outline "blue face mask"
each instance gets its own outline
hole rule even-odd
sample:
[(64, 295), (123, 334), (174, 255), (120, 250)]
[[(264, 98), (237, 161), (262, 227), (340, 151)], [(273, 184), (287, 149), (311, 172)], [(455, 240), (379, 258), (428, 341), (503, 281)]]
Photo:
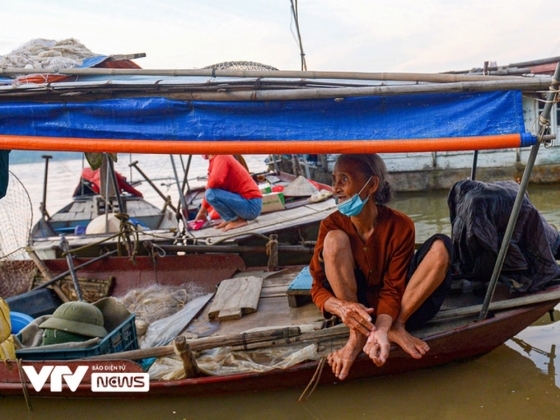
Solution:
[(351, 198), (337, 205), (338, 210), (344, 215), (349, 216), (355, 216), (359, 214), (369, 199), (370, 196), (368, 195), (365, 200), (362, 200), (360, 196), (361, 193), (368, 184), (372, 177), (371, 176), (364, 185), (360, 191)]

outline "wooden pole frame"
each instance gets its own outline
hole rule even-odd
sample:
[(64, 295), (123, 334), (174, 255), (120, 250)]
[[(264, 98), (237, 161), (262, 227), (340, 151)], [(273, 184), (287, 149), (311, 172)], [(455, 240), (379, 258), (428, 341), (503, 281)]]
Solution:
[(345, 79), (360, 80), (434, 82), (481, 81), (521, 79), (528, 79), (522, 76), (495, 76), (473, 75), (443, 73), (393, 72), (360, 72), (338, 71), (308, 71), (286, 70), (229, 70), (207, 69), (139, 69), (91, 68), (43, 69), (0, 68), (0, 75), (11, 76), (34, 75), (110, 75), (115, 76), (132, 75), (155, 76), (167, 76), (176, 77), (185, 76), (219, 78), (271, 78), (280, 79), (284, 78), (297, 79)]

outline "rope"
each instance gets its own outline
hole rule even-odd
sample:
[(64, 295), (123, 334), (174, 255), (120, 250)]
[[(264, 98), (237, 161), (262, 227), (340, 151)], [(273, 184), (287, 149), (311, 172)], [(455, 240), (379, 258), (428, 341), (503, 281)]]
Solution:
[(218, 244), (227, 240), (243, 236), (251, 235), (265, 239), (268, 241), (269, 238), (265, 235), (257, 232), (248, 232), (244, 231), (246, 232), (240, 232), (233, 234), (216, 238), (212, 237), (209, 237), (205, 240), (201, 240), (207, 245), (213, 245)]
[[(138, 231), (134, 225), (129, 222), (129, 215), (122, 213), (118, 213), (115, 215), (121, 222), (120, 227), (120, 231), (118, 236), (118, 240), (117, 247), (120, 250), (123, 245), (121, 244), (125, 243), (127, 247), (127, 253), (130, 257), (133, 262), (138, 252), (139, 242), (139, 236)], [(134, 245), (131, 249), (131, 245), (129, 241), (131, 236), (134, 238)]]
[(156, 244), (152, 243), (150, 243), (150, 245), (151, 251), (153, 256), (164, 257), (167, 255), (166, 250)]
[(2, 255), (1, 259), (4, 260), (9, 260), (11, 256), (20, 252), (21, 251), (26, 249), (28, 247), (26, 246), (22, 246), (7, 254), (3, 255)]
[(83, 246), (78, 248), (72, 248), (71, 250), (62, 253), (62, 256), (65, 257), (67, 253), (74, 253), (87, 249), (92, 246), (99, 245), (120, 235), (120, 233), (115, 234), (108, 237), (92, 243)]
[(305, 400), (308, 400), (316, 388), (319, 382), (326, 361), (326, 357), (322, 357), (319, 361), (315, 372), (309, 383), (300, 396), (298, 400), (300, 403), (305, 397)]
[[(120, 221), (120, 231), (98, 241), (87, 244), (81, 247), (71, 249), (62, 253), (63, 258), (70, 253), (76, 253), (94, 246), (100, 245), (110, 240), (117, 238), (117, 243), (118, 255), (121, 256), (123, 244), (126, 242), (127, 248), (127, 253), (133, 260), (138, 252), (139, 240), (139, 236), (137, 228), (129, 222), (129, 215), (122, 213), (116, 213), (115, 215)], [(134, 236), (134, 246), (131, 250), (128, 246), (128, 240), (130, 236)]]
[(266, 254), (269, 258), (268, 257), (267, 267), (269, 271), (276, 271), (278, 268), (278, 245), (277, 234), (271, 234), (269, 240), (265, 246)]
[(301, 66), (301, 71), (307, 71), (307, 66), (305, 58), (305, 54), (303, 49), (303, 45), (299, 25), (299, 16), (297, 0), (296, 1), (290, 0), (292, 13), (297, 33), (297, 37), (298, 45), (300, 50)]

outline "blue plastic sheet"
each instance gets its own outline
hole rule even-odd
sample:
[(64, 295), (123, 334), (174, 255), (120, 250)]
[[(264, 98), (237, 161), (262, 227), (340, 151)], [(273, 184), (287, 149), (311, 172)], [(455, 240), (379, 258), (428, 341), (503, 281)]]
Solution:
[(521, 93), (517, 91), (494, 92), (425, 94), (378, 97), (358, 97), (339, 100), (331, 99), (240, 102), (179, 101), (160, 97), (129, 98), (80, 102), (56, 103), (10, 102), (0, 104), (0, 134), (85, 138), (175, 140), (230, 140), (373, 140), (443, 138), (513, 134), (522, 134), (522, 146), (530, 146), (535, 140), (524, 128)]

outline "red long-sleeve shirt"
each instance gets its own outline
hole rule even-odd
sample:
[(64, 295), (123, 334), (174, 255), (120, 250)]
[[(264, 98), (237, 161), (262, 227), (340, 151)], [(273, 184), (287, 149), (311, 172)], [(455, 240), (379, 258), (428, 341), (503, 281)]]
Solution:
[(356, 267), (360, 269), (367, 279), (367, 296), (370, 306), (375, 309), (374, 316), (387, 313), (395, 320), (399, 312), (402, 298), (406, 285), (406, 275), (412, 257), (414, 253), (415, 237), (414, 223), (409, 217), (400, 212), (382, 205), (377, 205), (378, 213), (377, 224), (373, 233), (365, 243), (356, 232), (350, 218), (337, 211), (333, 213), (321, 222), (319, 233), (312, 260), (310, 264), (310, 272), (313, 278), (311, 293), (314, 302), (323, 312), (325, 303), (333, 294), (323, 286), (325, 275), (319, 260), (326, 234), (332, 230), (341, 230), (347, 233), (349, 237)]
[[(207, 188), (213, 188), (220, 189), (239, 194), (241, 196), (246, 199), (262, 198), (262, 194), (257, 185), (245, 168), (231, 155), (214, 155), (209, 159)], [(201, 205), (208, 210), (211, 207), (204, 198)]]
[[(100, 191), (101, 180), (100, 179), (100, 169), (93, 170), (87, 167), (82, 170), (81, 177), (88, 181), (92, 182), (92, 189), (97, 195)], [(135, 196), (143, 197), (142, 193), (136, 189), (126, 181), (126, 178), (117, 172), (115, 172), (116, 177), (118, 185), (121, 191), (127, 192)]]

